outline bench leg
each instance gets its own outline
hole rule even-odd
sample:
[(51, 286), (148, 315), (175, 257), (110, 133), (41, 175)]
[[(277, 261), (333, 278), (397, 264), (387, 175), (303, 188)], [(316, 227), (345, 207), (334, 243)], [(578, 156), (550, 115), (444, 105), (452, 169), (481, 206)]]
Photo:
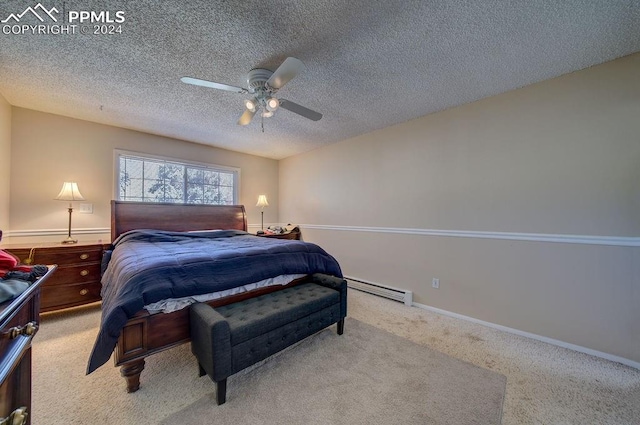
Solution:
[(216, 381), (216, 399), (217, 405), (225, 404), (226, 400), (226, 384), (227, 380), (226, 378), (220, 381)]
[(337, 333), (338, 335), (342, 335), (344, 331), (344, 319), (343, 319), (337, 322)]

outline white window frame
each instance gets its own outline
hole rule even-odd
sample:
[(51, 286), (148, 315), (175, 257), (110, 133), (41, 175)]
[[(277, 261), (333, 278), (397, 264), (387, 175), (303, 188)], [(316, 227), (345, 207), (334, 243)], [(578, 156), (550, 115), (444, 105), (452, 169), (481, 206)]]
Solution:
[[(239, 204), (240, 194), (240, 175), (241, 169), (238, 167), (225, 166), (211, 163), (199, 162), (163, 156), (118, 149), (114, 149), (113, 162), (114, 167), (113, 182), (113, 199), (121, 201), (120, 196), (120, 159), (122, 156), (139, 158), (143, 160), (148, 159), (158, 161), (163, 161), (181, 166), (203, 168), (213, 171), (221, 171), (233, 174), (233, 205)], [(148, 201), (146, 200), (142, 202), (157, 203), (163, 203), (165, 202)], [(215, 205), (213, 204), (194, 204), (197, 205)], [(139, 201), (130, 201), (134, 203)]]

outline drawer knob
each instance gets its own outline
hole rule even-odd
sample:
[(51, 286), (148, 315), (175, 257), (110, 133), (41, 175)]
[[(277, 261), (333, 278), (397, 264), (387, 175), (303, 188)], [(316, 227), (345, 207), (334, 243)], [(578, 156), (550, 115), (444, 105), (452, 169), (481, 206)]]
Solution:
[(80, 291), (80, 295), (84, 295), (83, 296), (88, 294), (89, 291), (87, 289), (83, 289)]
[(85, 260), (89, 258), (89, 254), (85, 253), (84, 253), (80, 255), (80, 259), (83, 260)]
[(81, 271), (80, 273), (81, 277), (82, 275), (83, 277), (88, 275), (89, 273), (89, 271), (85, 269)]
[(17, 326), (9, 329), (7, 333), (9, 339), (14, 339), (22, 335), (27, 336), (33, 336), (37, 332), (38, 326), (36, 322), (30, 322), (23, 326)]

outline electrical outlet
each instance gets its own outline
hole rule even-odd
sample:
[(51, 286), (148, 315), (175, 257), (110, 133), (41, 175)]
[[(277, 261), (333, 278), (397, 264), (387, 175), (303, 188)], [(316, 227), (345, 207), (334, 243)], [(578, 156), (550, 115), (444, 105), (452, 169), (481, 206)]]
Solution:
[(81, 203), (79, 206), (79, 213), (90, 214), (94, 213), (93, 212), (93, 204), (89, 203)]
[(439, 289), (440, 285), (439, 280), (438, 278), (433, 278), (432, 281), (432, 287), (436, 289)]

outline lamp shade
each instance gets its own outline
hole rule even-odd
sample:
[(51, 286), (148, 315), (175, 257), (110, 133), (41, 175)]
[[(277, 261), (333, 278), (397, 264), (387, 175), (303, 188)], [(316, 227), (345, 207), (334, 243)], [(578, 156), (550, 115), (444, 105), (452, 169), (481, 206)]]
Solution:
[(56, 196), (55, 200), (70, 201), (82, 201), (86, 199), (80, 193), (76, 182), (64, 182), (60, 193)]
[(269, 206), (266, 196), (267, 195), (259, 195), (258, 201), (256, 205), (258, 207), (265, 208), (263, 207)]

